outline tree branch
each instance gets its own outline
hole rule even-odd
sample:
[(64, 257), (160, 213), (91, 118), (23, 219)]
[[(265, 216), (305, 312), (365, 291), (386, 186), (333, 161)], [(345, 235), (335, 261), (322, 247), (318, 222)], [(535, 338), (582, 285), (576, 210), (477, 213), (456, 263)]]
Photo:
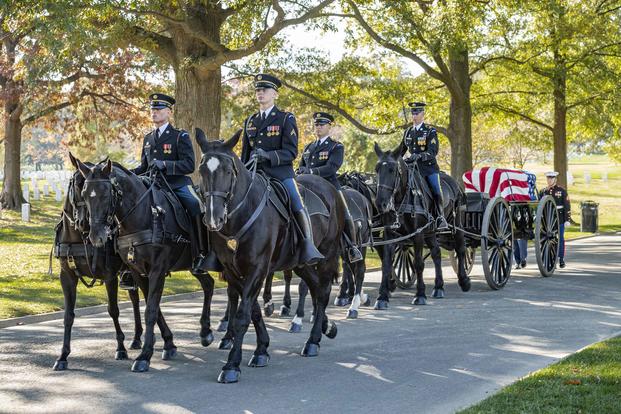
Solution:
[(245, 57), (264, 48), (275, 35), (285, 28), (291, 26), (302, 23), (317, 16), (324, 8), (336, 0), (323, 0), (316, 6), (311, 8), (305, 13), (297, 17), (289, 19), (285, 19), (285, 13), (277, 0), (272, 0), (272, 6), (277, 13), (274, 24), (265, 30), (255, 38), (250, 46), (244, 48), (232, 50), (228, 49), (219, 52), (213, 56), (208, 57), (204, 57), (198, 60), (197, 66), (210, 70), (217, 68), (227, 62)]
[(401, 125), (389, 130), (384, 131), (366, 126), (357, 120), (344, 109), (341, 107), (326, 100), (316, 96), (283, 80), (280, 80), (284, 85), (299, 94), (314, 101), (318, 105), (324, 108), (334, 110), (346, 119), (359, 130), (365, 133), (375, 135), (388, 135), (406, 127), (408, 125)]
[(137, 46), (148, 50), (165, 60), (171, 63), (176, 60), (175, 49), (171, 38), (159, 34), (145, 29), (139, 26), (134, 26), (129, 29), (129, 37), (128, 42), (133, 43)]
[(417, 54), (405, 49), (402, 47), (384, 39), (369, 25), (363, 17), (354, 1), (350, 0), (346, 0), (354, 12), (354, 17), (368, 34), (371, 38), (384, 47), (403, 56), (412, 60), (424, 69), (428, 75), (446, 84), (450, 82), (442, 73), (433, 68), (428, 64), (419, 56)]
[(552, 132), (553, 131), (553, 127), (546, 123), (528, 115), (520, 112), (512, 108), (504, 107), (498, 104), (492, 104), (489, 106), (509, 114), (515, 115), (525, 120), (534, 124), (542, 127)]

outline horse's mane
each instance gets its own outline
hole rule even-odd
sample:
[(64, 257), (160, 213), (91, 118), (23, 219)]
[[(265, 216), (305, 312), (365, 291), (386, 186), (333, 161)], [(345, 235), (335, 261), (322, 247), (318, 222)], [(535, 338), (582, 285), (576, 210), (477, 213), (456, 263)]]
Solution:
[(113, 160), (112, 165), (115, 167), (119, 169), (127, 175), (131, 177), (134, 173), (121, 164)]

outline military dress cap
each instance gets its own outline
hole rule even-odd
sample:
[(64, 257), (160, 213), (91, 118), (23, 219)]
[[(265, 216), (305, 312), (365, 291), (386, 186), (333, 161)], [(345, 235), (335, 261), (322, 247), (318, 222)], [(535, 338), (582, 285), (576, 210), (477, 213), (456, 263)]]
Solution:
[(334, 122), (334, 118), (332, 115), (325, 112), (314, 112), (313, 117), (315, 125), (321, 125), (330, 124)]
[(412, 114), (413, 113), (416, 113), (423, 112), (426, 105), (424, 102), (409, 102), (408, 105), (411, 109)]
[(271, 88), (277, 90), (282, 86), (281, 82), (277, 77), (267, 74), (256, 74), (255, 77), (255, 89), (266, 88)]
[(172, 108), (176, 101), (173, 97), (160, 93), (154, 93), (149, 96), (150, 102), (150, 108), (155, 109)]
[(558, 176), (560, 174), (556, 171), (548, 171), (550, 172), (546, 172), (545, 175), (547, 177), (554, 178)]

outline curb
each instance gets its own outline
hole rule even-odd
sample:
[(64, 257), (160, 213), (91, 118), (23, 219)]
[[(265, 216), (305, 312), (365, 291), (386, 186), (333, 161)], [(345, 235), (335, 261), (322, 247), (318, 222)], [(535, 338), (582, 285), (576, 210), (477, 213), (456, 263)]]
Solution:
[[(54, 320), (64, 319), (64, 310), (52, 312), (34, 315), (30, 315), (0, 320), (0, 329), (17, 326), (27, 325)], [(164, 303), (198, 298), (202, 298), (204, 292), (200, 291), (162, 296), (160, 303)], [(98, 313), (107, 312), (107, 304), (89, 306), (75, 309), (75, 317), (97, 314)], [(118, 304), (120, 310), (131, 309), (132, 305), (131, 301), (123, 301)], [(284, 285), (284, 281), (280, 280), (274, 280), (272, 286), (279, 286)], [(214, 289), (214, 294), (226, 291), (226, 287)], [(366, 269), (367, 273), (381, 270), (380, 267)], [(146, 304), (142, 298), (139, 303), (143, 306)]]

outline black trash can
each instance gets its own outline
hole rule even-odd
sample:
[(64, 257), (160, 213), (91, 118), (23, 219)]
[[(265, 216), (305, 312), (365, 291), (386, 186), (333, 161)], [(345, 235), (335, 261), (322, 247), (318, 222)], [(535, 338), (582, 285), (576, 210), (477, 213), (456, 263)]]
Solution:
[(588, 200), (581, 203), (581, 232), (587, 232), (596, 233), (598, 230), (598, 203)]

